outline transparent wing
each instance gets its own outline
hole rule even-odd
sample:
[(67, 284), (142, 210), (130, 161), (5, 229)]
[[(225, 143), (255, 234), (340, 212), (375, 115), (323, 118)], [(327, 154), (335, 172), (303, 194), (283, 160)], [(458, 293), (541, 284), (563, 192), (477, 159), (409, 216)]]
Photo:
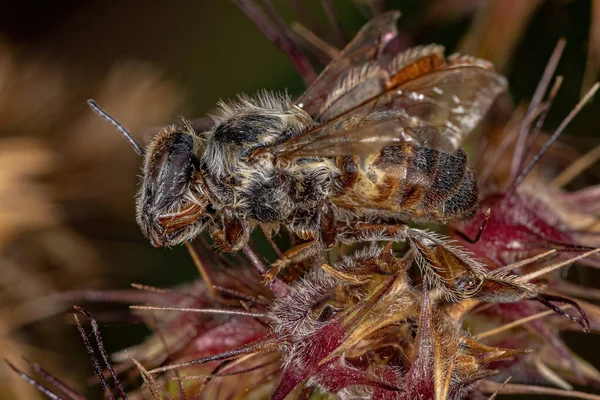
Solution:
[(376, 60), (383, 50), (398, 34), (396, 25), (401, 13), (397, 11), (390, 11), (379, 15), (367, 23), (344, 49), (338, 58), (329, 63), (313, 83), (295, 103), (314, 117), (318, 114), (323, 104), (340, 78), (350, 70), (356, 67), (360, 67), (369, 62)]
[(323, 122), (338, 118), (352, 110), (355, 115), (358, 111), (356, 107), (377, 97), (390, 89), (399, 87), (404, 83), (435, 71), (447, 68), (448, 63), (444, 55), (444, 47), (437, 45), (430, 45), (411, 48), (395, 55), (390, 62), (382, 64), (382, 60), (367, 63), (359, 67), (347, 71), (345, 75), (341, 76), (315, 117), (316, 121)]
[(450, 144), (450, 148), (445, 150), (455, 151), (461, 146), (464, 140), (480, 122), (497, 96), (506, 89), (506, 79), (492, 71), (475, 66), (458, 66), (447, 70), (437, 71), (409, 81), (399, 87), (397, 92), (381, 102), (382, 107), (395, 110), (402, 110), (412, 117), (418, 118), (429, 125), (438, 128), (439, 133), (444, 136)]
[(363, 121), (359, 126), (351, 128), (342, 128), (320, 131), (317, 138), (309, 142), (297, 143), (295, 147), (288, 147), (284, 152), (276, 153), (279, 157), (290, 158), (306, 157), (310, 156), (329, 157), (353, 155), (363, 159), (374, 153), (380, 151), (383, 147), (407, 142), (433, 148), (441, 148), (448, 147), (448, 143), (438, 143), (447, 139), (439, 133), (438, 129), (404, 115), (398, 115), (392, 119)]
[[(317, 156), (329, 156), (345, 149), (351, 152), (345, 155), (360, 153), (367, 148), (375, 151), (386, 145), (394, 137), (404, 141), (408, 137), (422, 145), (446, 152), (454, 152), (459, 148), (465, 138), (481, 120), (494, 100), (506, 87), (505, 79), (492, 71), (476, 65), (459, 65), (453, 67), (428, 73), (406, 81), (399, 85), (389, 84), (378, 93), (350, 109), (345, 111), (302, 135), (276, 146), (274, 150), (280, 157)], [(354, 126), (347, 121), (367, 120), (376, 114), (385, 115), (388, 122), (373, 123), (366, 127), (351, 129), (351, 133), (344, 133), (344, 128)], [(351, 140), (359, 144), (350, 146)], [(376, 134), (381, 134), (383, 138), (377, 139)]]
[[(494, 100), (506, 87), (506, 79), (494, 72), (491, 63), (473, 57), (456, 55), (445, 57), (443, 47), (438, 45), (418, 46), (399, 53), (394, 51), (392, 41), (397, 38), (396, 23), (400, 13), (388, 12), (373, 19), (363, 27), (338, 58), (331, 62), (311, 86), (295, 103), (308, 112), (319, 125), (300, 135), (275, 147), (273, 151), (281, 157), (316, 156), (330, 156), (345, 151), (349, 155), (374, 151), (397, 140), (414, 140), (441, 151), (454, 152), (481, 120)], [(386, 118), (371, 116), (383, 113), (389, 113)], [(380, 122), (363, 122), (378, 118)]]

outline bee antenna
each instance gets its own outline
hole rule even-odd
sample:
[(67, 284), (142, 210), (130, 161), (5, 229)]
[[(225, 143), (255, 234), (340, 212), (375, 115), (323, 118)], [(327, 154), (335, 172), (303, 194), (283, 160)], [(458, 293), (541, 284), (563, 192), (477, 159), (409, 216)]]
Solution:
[(564, 119), (559, 126), (538, 152), (533, 157), (530, 161), (515, 179), (506, 193), (506, 197), (510, 197), (526, 177), (533, 169), (542, 157), (563, 132), (568, 125), (593, 96), (600, 87), (600, 83), (597, 82), (581, 99), (568, 115)]
[(145, 154), (145, 152), (141, 145), (140, 145), (126, 128), (107, 112), (98, 105), (93, 99), (88, 99), (87, 102), (92, 111), (116, 128), (129, 142), (137, 154), (143, 157)]

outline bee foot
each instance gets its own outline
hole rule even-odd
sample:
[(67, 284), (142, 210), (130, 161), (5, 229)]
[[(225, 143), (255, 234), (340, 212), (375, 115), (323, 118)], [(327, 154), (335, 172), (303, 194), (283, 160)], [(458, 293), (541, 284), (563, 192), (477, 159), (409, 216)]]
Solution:
[(290, 262), (290, 260), (286, 259), (280, 259), (275, 262), (271, 265), (270, 269), (263, 274), (263, 281), (266, 283), (273, 281), (280, 271), (286, 267)]

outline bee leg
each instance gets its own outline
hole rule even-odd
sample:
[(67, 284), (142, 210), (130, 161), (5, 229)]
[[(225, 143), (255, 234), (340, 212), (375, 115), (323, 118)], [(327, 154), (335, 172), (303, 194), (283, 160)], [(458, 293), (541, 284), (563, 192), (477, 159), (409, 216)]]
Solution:
[[(538, 301), (557, 313), (577, 323), (582, 326), (585, 332), (590, 332), (590, 323), (586, 313), (585, 312), (578, 303), (573, 300), (561, 296), (546, 294), (541, 294), (532, 299)], [(564, 309), (553, 304), (551, 301), (571, 305), (576, 309), (580, 316), (573, 315), (566, 311)]]
[(489, 292), (495, 288), (499, 290), (505, 289), (504, 293), (508, 296), (515, 292), (520, 293), (527, 289), (523, 287), (516, 287), (508, 282), (485, 280), (488, 272), (484, 265), (476, 260), (462, 248), (452, 243), (449, 238), (442, 235), (423, 230), (410, 228), (409, 233), (409, 242), (415, 251), (416, 261), (422, 272), (432, 284), (443, 291), (447, 300), (456, 301), (475, 297), (485, 290)]
[(331, 249), (337, 243), (337, 239), (338, 233), (337, 231), (335, 215), (331, 205), (327, 204), (323, 204), (321, 208), (319, 230), (319, 238), (322, 243), (327, 249)]
[(325, 250), (331, 249), (337, 242), (337, 231), (335, 217), (332, 207), (328, 204), (322, 204), (319, 211), (319, 227), (317, 232), (313, 235), (313, 239), (307, 242), (294, 247), (286, 251), (271, 267), (264, 276), (266, 280), (270, 281), (284, 268), (290, 264), (296, 262), (312, 257)]
[(407, 225), (397, 224), (384, 224), (362, 223), (358, 223), (352, 226), (344, 226), (338, 229), (338, 239), (343, 243), (353, 243), (369, 241), (406, 241), (409, 236), (409, 228)]
[(309, 258), (318, 254), (327, 248), (323, 245), (320, 240), (316, 239), (296, 246), (284, 252), (283, 256), (273, 263), (270, 268), (263, 276), (266, 281), (270, 281), (274, 279), (279, 272), (290, 264)]
[(344, 243), (350, 243), (374, 240), (379, 241), (408, 241), (415, 254), (416, 261), (423, 273), (434, 286), (441, 288), (450, 300), (472, 297), (479, 292), (486, 272), (483, 266), (474, 260), (464, 251), (460, 247), (450, 244), (445, 237), (422, 230), (414, 229), (402, 224), (359, 224), (340, 228), (339, 240)]
[(220, 240), (219, 246), (222, 251), (227, 252), (234, 252), (240, 249), (243, 245), (247, 243), (249, 239), (249, 231), (248, 222), (239, 218), (232, 207), (225, 207), (221, 210), (222, 216), (222, 223), (223, 229), (222, 233), (217, 235)]
[(481, 238), (484, 232), (489, 220), (491, 212), (491, 208), (488, 208), (484, 214), (484, 216), (483, 220), (475, 237), (476, 238), (470, 238), (467, 234), (460, 230), (456, 229), (453, 230), (464, 240), (469, 243), (474, 244), (480, 241)]

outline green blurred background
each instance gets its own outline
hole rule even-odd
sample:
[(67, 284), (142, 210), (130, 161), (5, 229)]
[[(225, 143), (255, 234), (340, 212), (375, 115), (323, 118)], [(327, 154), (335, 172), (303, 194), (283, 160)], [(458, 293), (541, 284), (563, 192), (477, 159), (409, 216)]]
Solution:
[[(16, 360), (21, 353), (39, 361), (78, 388), (92, 372), (66, 309), (45, 302), (64, 290), (127, 288), (132, 281), (164, 287), (196, 279), (197, 273), (184, 248), (153, 249), (140, 234), (134, 219), (134, 196), (140, 161), (122, 138), (87, 109), (85, 99), (93, 97), (146, 144), (158, 127), (176, 121), (179, 115), (191, 118), (203, 116), (218, 100), (264, 88), (300, 94), (305, 85), (290, 63), (234, 5), (227, 1), (142, 1), (114, 2), (65, 0), (60, 2), (6, 2), (0, 14), (0, 164), (6, 170), (0, 174), (0, 251), (0, 355)], [(382, 1), (386, 8), (403, 11), (399, 27), (407, 45), (435, 42), (493, 60), (509, 78), (515, 102), (531, 97), (548, 57), (561, 35), (569, 41), (557, 72), (566, 78), (547, 125), (554, 127), (579, 98), (588, 62), (588, 42), (598, 28), (593, 16), (600, 6), (589, 0), (428, 0)], [(287, 21), (298, 20), (338, 46), (319, 0), (305, 1), (272, 1)], [(119, 310), (102, 304), (88, 307), (106, 319), (102, 331), (110, 351), (136, 343), (148, 332), (142, 327), (118, 320)], [(583, 111), (567, 132), (585, 147), (598, 142), (599, 101)], [(343, 26), (347, 40), (368, 20), (367, 1), (333, 1)], [(0, 398), (34, 398), (29, 390), (0, 366)], [(576, 334), (571, 342), (576, 352), (598, 359), (597, 339)], [(586, 76), (595, 76), (594, 52)]]

